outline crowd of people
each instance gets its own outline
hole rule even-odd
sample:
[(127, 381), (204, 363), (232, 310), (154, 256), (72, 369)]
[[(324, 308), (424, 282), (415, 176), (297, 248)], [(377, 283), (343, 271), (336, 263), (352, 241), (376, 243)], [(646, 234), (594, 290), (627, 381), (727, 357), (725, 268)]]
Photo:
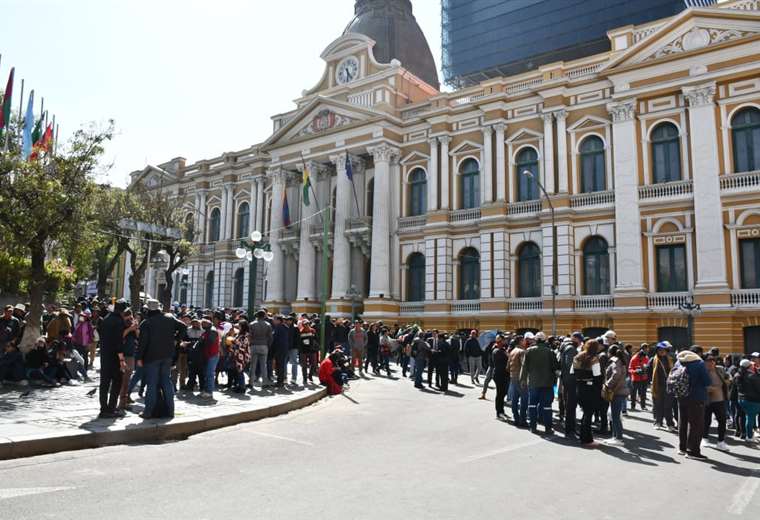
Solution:
[[(0, 321), (0, 382), (54, 386), (88, 380), (99, 355), (100, 417), (117, 419), (132, 410), (134, 391), (144, 398), (143, 418), (173, 417), (175, 392), (198, 393), (200, 398), (212, 400), (219, 389), (232, 393), (282, 388), (291, 385), (325, 385), (331, 395), (341, 393), (366, 372), (391, 376), (397, 369), (418, 388), (432, 388), (445, 394), (466, 372), (472, 385), (482, 388), (479, 398), (485, 400), (492, 383), (495, 388), (495, 412), (498, 419), (538, 433), (539, 424), (546, 435), (554, 435), (555, 424), (584, 447), (597, 447), (594, 435), (610, 437), (606, 444), (624, 444), (623, 417), (638, 407), (647, 412), (650, 394), (653, 427), (679, 434), (679, 453), (704, 459), (701, 448), (707, 445), (713, 420), (717, 423), (715, 449), (728, 450), (725, 438), (730, 427), (739, 438), (752, 443), (760, 412), (760, 353), (721, 356), (717, 347), (705, 351), (699, 346), (676, 349), (667, 341), (635, 346), (621, 342), (612, 330), (597, 338), (587, 338), (580, 332), (554, 337), (540, 331), (519, 333), (423, 330), (420, 326), (363, 322), (326, 316), (324, 325), (318, 314), (273, 315), (262, 308), (250, 321), (242, 310), (205, 310), (176, 305), (166, 312), (157, 300), (147, 300), (143, 308), (134, 311), (122, 300), (108, 303), (82, 298), (70, 311), (64, 308), (46, 308), (34, 347), (24, 354), (19, 347), (24, 334), (37, 333), (26, 321), (25, 305), (6, 306)], [(555, 421), (552, 403), (559, 400), (559, 414)], [(322, 355), (322, 328), (326, 355)]]

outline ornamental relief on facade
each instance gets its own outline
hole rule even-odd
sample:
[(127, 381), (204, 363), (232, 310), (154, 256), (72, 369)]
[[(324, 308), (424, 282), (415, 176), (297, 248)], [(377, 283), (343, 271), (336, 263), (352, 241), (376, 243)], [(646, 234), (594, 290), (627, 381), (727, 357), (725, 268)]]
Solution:
[(660, 49), (653, 55), (644, 59), (656, 59), (695, 50), (727, 41), (733, 40), (757, 34), (756, 32), (731, 29), (722, 29), (694, 27), (689, 31)]
[(341, 114), (339, 114), (328, 109), (325, 109), (318, 112), (313, 118), (311, 122), (299, 131), (296, 135), (296, 137), (318, 134), (326, 131), (353, 123), (356, 120)]

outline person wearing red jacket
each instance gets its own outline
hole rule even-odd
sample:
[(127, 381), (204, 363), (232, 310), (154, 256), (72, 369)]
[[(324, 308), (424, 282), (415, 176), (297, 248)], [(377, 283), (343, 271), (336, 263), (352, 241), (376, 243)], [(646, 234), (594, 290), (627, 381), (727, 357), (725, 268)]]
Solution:
[(201, 323), (204, 332), (201, 338), (202, 352), (205, 363), (205, 382), (206, 386), (205, 390), (201, 392), (201, 397), (212, 399), (215, 388), (215, 379), (216, 367), (219, 360), (220, 350), (220, 333), (209, 319), (204, 318)]
[(648, 345), (642, 344), (640, 349), (631, 359), (628, 370), (633, 388), (631, 394), (631, 409), (636, 410), (636, 397), (639, 396), (640, 405), (642, 410), (646, 410), (646, 395), (648, 383), (648, 378), (647, 367), (650, 360), (646, 354)]
[(342, 388), (345, 383), (345, 379), (340, 367), (345, 361), (342, 357), (343, 355), (341, 350), (337, 348), (333, 353), (328, 356), (321, 362), (318, 375), (321, 383), (327, 387), (328, 395), (336, 395), (342, 393)]

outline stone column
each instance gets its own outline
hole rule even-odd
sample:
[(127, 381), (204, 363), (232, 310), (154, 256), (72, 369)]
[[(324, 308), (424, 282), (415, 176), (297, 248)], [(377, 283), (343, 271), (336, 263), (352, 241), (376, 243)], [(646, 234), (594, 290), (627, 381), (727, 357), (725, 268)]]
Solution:
[(554, 113), (557, 123), (557, 160), (558, 182), (558, 193), (568, 193), (568, 175), (567, 152), (567, 143), (566, 120), (567, 112), (564, 110), (560, 110)]
[[(317, 201), (313, 200), (313, 194), (310, 192), (310, 202), (309, 206), (302, 205), (302, 220), (300, 230), (300, 238), (298, 268), (297, 301), (307, 301), (317, 302), (315, 268), (316, 270), (316, 252), (310, 241), (310, 226), (321, 221), (319, 216), (315, 217)], [(316, 181), (317, 171), (321, 166), (317, 163), (309, 161), (306, 165), (313, 179)], [(302, 173), (304, 167), (300, 165), (299, 169)]]
[(221, 213), (220, 218), (220, 230), (219, 237), (222, 242), (227, 239), (228, 232), (227, 230), (228, 226), (229, 198), (229, 188), (225, 185), (223, 185), (221, 195), (221, 207), (220, 209)]
[(286, 188), (287, 176), (287, 172), (279, 168), (273, 168), (268, 171), (272, 184), (272, 205), (270, 241), (271, 250), (274, 256), (272, 262), (269, 262), (267, 280), (268, 280), (267, 301), (272, 302), (282, 302), (284, 299), (284, 271), (286, 258), (279, 244), (279, 239), (282, 233), (281, 229), (284, 225), (282, 212), (283, 206), (283, 194)]
[(369, 298), (391, 298), (390, 270), (391, 262), (390, 222), (391, 198), (391, 163), (395, 161), (400, 152), (397, 148), (382, 144), (377, 146), (369, 148), (368, 152), (373, 155), (375, 168), (374, 183), (375, 190), (372, 225), (372, 239), (370, 285)]
[(255, 180), (258, 187), (256, 195), (255, 215), (256, 215), (255, 219), (256, 224), (254, 228), (255, 229), (263, 232), (265, 207), (264, 199), (265, 183), (265, 178), (262, 176), (257, 176)]
[[(257, 209), (257, 198), (258, 184), (255, 178), (250, 181), (249, 217), (249, 236), (252, 231), (257, 229), (256, 215)], [(245, 292), (247, 296), (247, 290), (243, 292)], [(245, 237), (239, 237), (242, 238), (247, 238)]]
[(554, 148), (553, 121), (554, 117), (553, 113), (543, 113), (544, 124), (544, 128), (543, 173), (543, 183), (546, 190), (549, 194), (555, 193), (554, 172)]
[(391, 189), (389, 190), (391, 198), (391, 208), (388, 217), (389, 227), (389, 231), (391, 242), (390, 255), (391, 293), (394, 300), (401, 301), (401, 295), (400, 256), (400, 241), (398, 231), (398, 217), (402, 214), (400, 211), (400, 193), (402, 188), (401, 177), (401, 167), (399, 163), (400, 155), (400, 150), (398, 154), (392, 157), (390, 168), (390, 179)]
[(437, 299), (435, 280), (436, 280), (436, 267), (435, 260), (437, 252), (436, 249), (436, 240), (432, 238), (425, 238), (425, 301), (433, 301)]
[(493, 128), (489, 126), (482, 129), (483, 135), (483, 161), (481, 169), (481, 204), (484, 205), (493, 201), (492, 170), (492, 140)]
[(506, 124), (500, 123), (494, 126), (496, 133), (496, 201), (499, 202), (506, 202), (506, 182), (505, 159), (505, 134)]
[(440, 172), (440, 180), (441, 178), (440, 189), (441, 194), (440, 201), (440, 209), (447, 210), (450, 208), (450, 200), (451, 196), (450, 191), (450, 167), (449, 146), (451, 139), (449, 136), (440, 136), (438, 139), (441, 145)]
[(727, 275), (719, 179), (719, 161), (716, 143), (719, 137), (715, 114), (714, 98), (716, 87), (714, 83), (682, 88), (684, 96), (688, 101), (689, 119), (689, 136), (693, 161), (693, 180), (697, 270), (696, 289), (727, 289)]
[(616, 292), (640, 292), (644, 290), (640, 218), (638, 206), (638, 172), (635, 109), (635, 99), (607, 105), (613, 121), (615, 195), (616, 249), (625, 253), (616, 256), (617, 278)]
[[(337, 171), (336, 183), (337, 187), (334, 229), (334, 238), (332, 284), (332, 290), (331, 299), (337, 300), (345, 296), (350, 286), (350, 270), (351, 266), (350, 257), (351, 246), (345, 234), (347, 222), (351, 215), (351, 207), (353, 200), (352, 185), (346, 174), (346, 154), (331, 155), (330, 160), (334, 163)], [(378, 187), (377, 180), (375, 180), (375, 201), (382, 192)], [(328, 201), (332, 195), (328, 192)]]
[(198, 195), (198, 204), (197, 209), (198, 221), (198, 225), (196, 228), (200, 243), (207, 243), (206, 230), (208, 216), (207, 211), (206, 190), (201, 190)]
[[(430, 150), (430, 157), (428, 165), (427, 180), (427, 211), (434, 211), (438, 209), (438, 142), (437, 138), (432, 138), (429, 140)], [(375, 193), (378, 194), (377, 184), (376, 180), (375, 189)]]

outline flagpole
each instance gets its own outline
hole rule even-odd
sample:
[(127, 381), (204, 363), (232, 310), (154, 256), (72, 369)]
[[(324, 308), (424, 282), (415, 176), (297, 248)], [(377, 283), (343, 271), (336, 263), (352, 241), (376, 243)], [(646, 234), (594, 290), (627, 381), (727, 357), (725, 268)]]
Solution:
[[(309, 187), (314, 197), (314, 201), (317, 209), (317, 213), (321, 212), (321, 211), (317, 195), (314, 189), (313, 183), (311, 181), (311, 175), (309, 175)], [(302, 152), (300, 152), (301, 157), (304, 170), (305, 172), (307, 167), (306, 164), (305, 159)], [(325, 218), (320, 214), (320, 218), (323, 219)]]
[[(359, 207), (358, 198), (352, 172), (350, 179), (352, 185), (352, 189), (354, 197), (357, 210), (357, 217), (361, 216), (361, 212)], [(350, 159), (349, 160), (349, 155), (347, 150), (346, 153), (346, 163), (348, 163)]]
[(55, 126), (55, 133), (53, 150), (53, 154), (54, 156), (57, 152), (57, 148), (59, 131), (59, 126), (57, 123)]

